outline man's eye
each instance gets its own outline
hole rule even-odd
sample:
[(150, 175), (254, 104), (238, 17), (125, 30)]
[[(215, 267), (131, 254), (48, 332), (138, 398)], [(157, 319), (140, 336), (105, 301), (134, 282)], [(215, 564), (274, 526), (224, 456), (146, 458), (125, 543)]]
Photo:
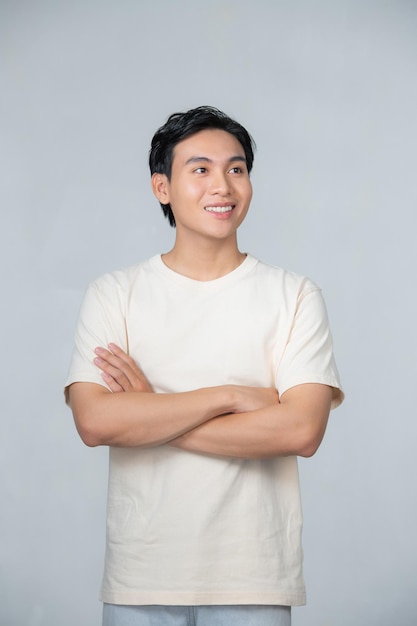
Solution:
[(243, 172), (243, 169), (241, 167), (237, 166), (232, 168), (231, 168), (230, 172), (235, 174), (239, 174)]
[(199, 173), (206, 173), (207, 169), (208, 168), (203, 167), (199, 167), (194, 170), (194, 172)]

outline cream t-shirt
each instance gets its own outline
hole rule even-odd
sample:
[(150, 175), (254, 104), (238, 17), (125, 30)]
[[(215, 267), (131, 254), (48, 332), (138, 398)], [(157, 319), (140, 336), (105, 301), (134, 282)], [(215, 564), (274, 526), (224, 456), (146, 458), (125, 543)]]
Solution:
[[(249, 460), (191, 453), (164, 445), (151, 448), (110, 448), (106, 556), (101, 598), (106, 603), (184, 605), (213, 604), (268, 604), (299, 605), (305, 603), (301, 540), (302, 519), (296, 457)], [(131, 268), (104, 275), (90, 285), (81, 308), (72, 362), (66, 386), (78, 381), (105, 385), (93, 361), (95, 347), (114, 342), (130, 353), (158, 393), (180, 392), (210, 386), (229, 384), (276, 387), (281, 395), (289, 388), (304, 383), (321, 383), (334, 387), (333, 407), (342, 401), (325, 306), (319, 288), (307, 278), (264, 264), (248, 254), (242, 265), (229, 274), (212, 281), (197, 281), (171, 271), (158, 256)]]

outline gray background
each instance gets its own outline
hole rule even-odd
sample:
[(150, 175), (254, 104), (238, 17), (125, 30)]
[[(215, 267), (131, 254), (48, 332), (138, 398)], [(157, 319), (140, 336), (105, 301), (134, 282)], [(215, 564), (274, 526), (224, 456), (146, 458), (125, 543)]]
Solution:
[(323, 287), (334, 334), (337, 360), (347, 395), (346, 403), (333, 414), (323, 446), (315, 457), (301, 462), (305, 520), (305, 565), (309, 604), (294, 611), (294, 626), (355, 626), (415, 625), (417, 618), (417, 549), (415, 377), (416, 349), (415, 263), (417, 60), (417, 2), (241, 0), (204, 1), (5, 1), (0, 2), (1, 90), (0, 117), (2, 351), (0, 470), (0, 624), (6, 626), (98, 626), (101, 607), (97, 600), (103, 559), (107, 450), (86, 448), (78, 438), (62, 396), (78, 309), (86, 284), (96, 276), (170, 249), (174, 236), (150, 191), (146, 159), (151, 136), (169, 113), (205, 103), (218, 106), (247, 126), (259, 145), (253, 175), (255, 193), (251, 211), (240, 233), (241, 248), (267, 261), (310, 276)]

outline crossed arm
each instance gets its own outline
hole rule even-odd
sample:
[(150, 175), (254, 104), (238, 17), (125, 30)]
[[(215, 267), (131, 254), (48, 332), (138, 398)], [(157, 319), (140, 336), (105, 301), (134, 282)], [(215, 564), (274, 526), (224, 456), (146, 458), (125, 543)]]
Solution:
[(154, 393), (150, 384), (133, 359), (113, 344), (109, 345), (110, 350), (97, 348), (95, 362), (111, 391), (94, 383), (73, 383), (69, 389), (69, 400), (77, 428), (83, 441), (90, 446), (103, 445), (148, 447), (165, 444), (193, 452), (244, 458), (261, 458), (290, 455), (312, 456), (320, 445), (326, 428), (332, 396), (332, 388), (321, 384), (302, 384), (286, 391), (280, 399), (275, 389), (231, 385), (203, 388), (188, 392), (169, 394)]

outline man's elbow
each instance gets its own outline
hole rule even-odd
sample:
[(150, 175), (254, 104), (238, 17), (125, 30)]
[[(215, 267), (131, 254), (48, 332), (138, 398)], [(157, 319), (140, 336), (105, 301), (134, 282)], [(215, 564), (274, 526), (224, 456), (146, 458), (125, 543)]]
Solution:
[(313, 456), (317, 451), (320, 445), (321, 441), (321, 439), (318, 443), (315, 439), (304, 444), (300, 449), (297, 455), (305, 458), (309, 458)]
[(320, 424), (310, 425), (305, 428), (299, 442), (299, 449), (296, 455), (306, 458), (312, 457), (316, 453), (320, 446), (324, 437), (327, 419)]
[(83, 429), (76, 427), (81, 439), (86, 446), (93, 448), (104, 444), (103, 442), (96, 432), (87, 429)]
[(84, 414), (80, 415), (79, 413), (73, 412), (74, 419), (77, 431), (83, 443), (89, 447), (96, 447), (104, 443), (100, 432), (93, 417)]
[(68, 404), (72, 411), (75, 424), (78, 433), (82, 441), (89, 447), (95, 447), (106, 444), (103, 428), (106, 422), (103, 418), (103, 414), (104, 408), (102, 400), (102, 395), (110, 392), (97, 390), (97, 386), (84, 383), (75, 383), (68, 388)]

